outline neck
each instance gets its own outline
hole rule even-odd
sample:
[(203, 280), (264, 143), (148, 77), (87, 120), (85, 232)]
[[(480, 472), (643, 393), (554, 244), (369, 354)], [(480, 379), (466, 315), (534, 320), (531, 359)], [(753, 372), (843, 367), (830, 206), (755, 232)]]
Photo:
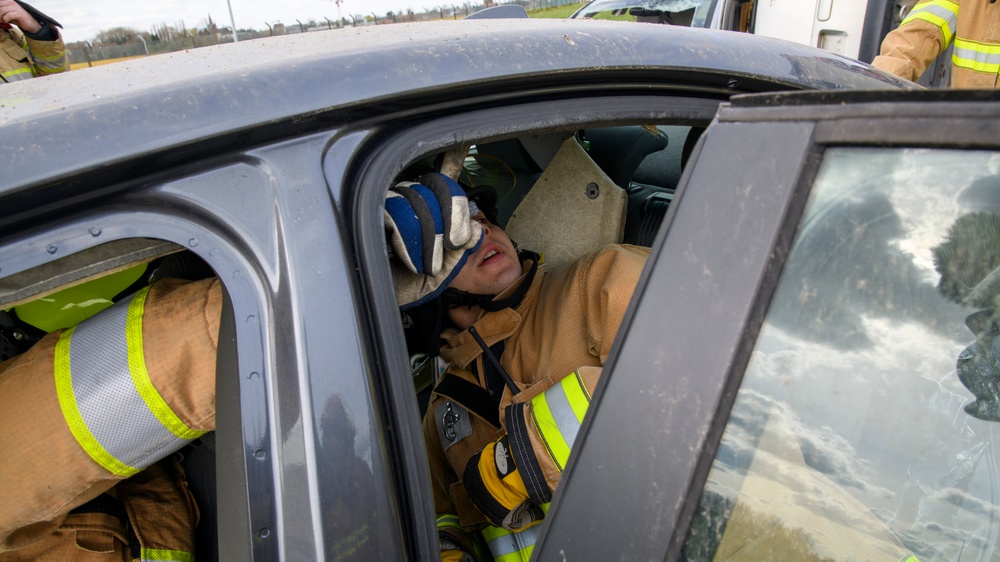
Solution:
[(451, 321), (459, 330), (464, 330), (472, 326), (482, 313), (482, 309), (476, 305), (471, 307), (462, 307), (446, 310)]

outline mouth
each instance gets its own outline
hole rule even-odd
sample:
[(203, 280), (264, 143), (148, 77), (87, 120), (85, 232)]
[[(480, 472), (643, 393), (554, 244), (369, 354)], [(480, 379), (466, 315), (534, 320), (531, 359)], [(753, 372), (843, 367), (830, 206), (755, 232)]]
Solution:
[(502, 255), (498, 249), (494, 248), (489, 248), (483, 255), (482, 259), (480, 261), (480, 265), (490, 263), (492, 259)]

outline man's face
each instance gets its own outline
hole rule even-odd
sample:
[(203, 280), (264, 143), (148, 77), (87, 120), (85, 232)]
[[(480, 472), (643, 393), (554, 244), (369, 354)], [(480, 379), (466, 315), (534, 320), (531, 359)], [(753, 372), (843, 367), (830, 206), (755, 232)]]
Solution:
[(513, 283), (521, 275), (521, 265), (512, 242), (501, 228), (489, 222), (481, 212), (471, 218), (482, 224), (484, 231), (483, 241), (477, 251), (469, 255), (466, 263), (448, 287), (475, 294), (495, 295), (501, 292)]

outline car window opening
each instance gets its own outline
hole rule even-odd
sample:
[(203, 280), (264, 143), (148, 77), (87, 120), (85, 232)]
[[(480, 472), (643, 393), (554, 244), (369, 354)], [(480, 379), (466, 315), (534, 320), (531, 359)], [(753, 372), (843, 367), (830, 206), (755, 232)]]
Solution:
[[(703, 128), (686, 125), (632, 125), (590, 128), (483, 142), (419, 160), (406, 168), (388, 194), (386, 203), (391, 263), (423, 425), (442, 549), (452, 554), (486, 548), (497, 555), (516, 545), (522, 556), (529, 552), (590, 401), (590, 396), (653, 241), (675, 193), (683, 166)], [(468, 198), (473, 226), (483, 225), (480, 246), (469, 243), (420, 267), (425, 245), (404, 242), (402, 232), (421, 230), (412, 223), (422, 212), (413, 200), (428, 200), (430, 209), (440, 208), (445, 240), (453, 233), (447, 221), (455, 195)], [(504, 507), (489, 498), (506, 485), (496, 481), (482, 458), (497, 459), (500, 474), (514, 466), (526, 484), (505, 498), (526, 498)], [(540, 417), (527, 417), (526, 409), (560, 417), (559, 403), (574, 412), (554, 429), (531, 434), (527, 427)], [(553, 454), (539, 458), (525, 439), (542, 439)], [(613, 298), (599, 302), (586, 296), (584, 286), (609, 291)], [(591, 323), (591, 334), (561, 331), (565, 323)], [(427, 274), (429, 263), (446, 264), (440, 273)], [(451, 169), (455, 183), (435, 171)], [(439, 196), (445, 185), (452, 185), (449, 198)], [(498, 442), (484, 437), (499, 432), (504, 435)], [(461, 161), (461, 166), (450, 168), (448, 162)]]

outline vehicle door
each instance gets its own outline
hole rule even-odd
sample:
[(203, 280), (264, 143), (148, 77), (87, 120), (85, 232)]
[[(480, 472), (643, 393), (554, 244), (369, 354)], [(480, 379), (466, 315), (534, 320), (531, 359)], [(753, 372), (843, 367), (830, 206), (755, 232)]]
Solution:
[(1000, 111), (996, 95), (922, 92), (865, 99), (865, 95), (746, 96), (723, 108), (703, 137), (663, 227), (612, 359), (555, 498), (536, 559), (729, 560), (993, 560), (1000, 552), (997, 474), (1000, 452), (993, 443), (1000, 419), (997, 364), (1000, 261)]

